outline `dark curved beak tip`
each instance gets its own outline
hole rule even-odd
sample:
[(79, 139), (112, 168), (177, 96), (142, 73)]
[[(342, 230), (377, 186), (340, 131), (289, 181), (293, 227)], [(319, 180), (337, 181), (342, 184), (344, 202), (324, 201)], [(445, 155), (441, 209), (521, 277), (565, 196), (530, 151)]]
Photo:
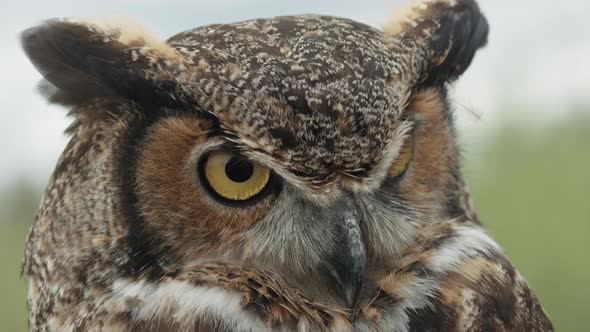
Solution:
[(333, 278), (340, 287), (340, 291), (345, 304), (349, 308), (354, 308), (361, 289), (365, 273), (367, 262), (367, 257), (360, 227), (360, 219), (358, 213), (352, 205), (350, 203), (342, 208), (342, 229), (340, 234), (341, 238), (336, 254), (330, 261), (328, 267)]

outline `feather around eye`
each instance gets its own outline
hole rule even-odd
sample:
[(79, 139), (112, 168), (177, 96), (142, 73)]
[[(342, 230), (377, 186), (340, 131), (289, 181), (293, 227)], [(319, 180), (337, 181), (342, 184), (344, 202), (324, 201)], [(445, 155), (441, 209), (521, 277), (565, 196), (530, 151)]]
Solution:
[(409, 165), (413, 157), (414, 151), (414, 137), (408, 137), (401, 148), (399, 154), (397, 158), (392, 165), (389, 171), (389, 176), (393, 177), (397, 177), (401, 176), (405, 172)]

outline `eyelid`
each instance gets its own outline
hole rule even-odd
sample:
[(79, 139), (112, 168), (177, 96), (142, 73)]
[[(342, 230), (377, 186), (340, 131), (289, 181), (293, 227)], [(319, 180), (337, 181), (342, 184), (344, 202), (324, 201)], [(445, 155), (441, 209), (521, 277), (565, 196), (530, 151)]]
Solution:
[(389, 170), (388, 174), (392, 177), (399, 177), (403, 175), (409, 166), (413, 158), (415, 147), (415, 140), (413, 135), (409, 135), (404, 142), (399, 152), (398, 157), (394, 161)]

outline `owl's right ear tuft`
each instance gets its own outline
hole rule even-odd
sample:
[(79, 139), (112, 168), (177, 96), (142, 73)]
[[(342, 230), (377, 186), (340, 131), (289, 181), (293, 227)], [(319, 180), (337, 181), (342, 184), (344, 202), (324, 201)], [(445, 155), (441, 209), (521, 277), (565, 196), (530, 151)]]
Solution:
[(96, 99), (117, 96), (151, 104), (165, 104), (175, 100), (174, 94), (178, 67), (182, 66), (183, 59), (181, 55), (168, 45), (146, 33), (136, 25), (100, 25), (72, 19), (54, 19), (22, 32), (21, 41), (24, 51), (34, 65), (44, 77), (40, 89), (49, 101), (65, 105), (76, 105)]
[(389, 37), (390, 47), (395, 57), (405, 68), (404, 73), (412, 85), (436, 85), (457, 79), (470, 65), (478, 49), (486, 45), (489, 29), (488, 22), (480, 10), (475, 0), (422, 0), (401, 13), (384, 28), (385, 35)]

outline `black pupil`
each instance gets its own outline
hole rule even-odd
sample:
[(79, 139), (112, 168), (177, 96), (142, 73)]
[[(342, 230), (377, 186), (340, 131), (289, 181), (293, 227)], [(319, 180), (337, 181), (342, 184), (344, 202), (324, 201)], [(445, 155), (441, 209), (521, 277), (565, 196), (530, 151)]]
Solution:
[(225, 164), (225, 172), (228, 178), (234, 182), (242, 183), (248, 180), (252, 177), (254, 170), (254, 166), (252, 162), (246, 159), (238, 157), (233, 157)]

